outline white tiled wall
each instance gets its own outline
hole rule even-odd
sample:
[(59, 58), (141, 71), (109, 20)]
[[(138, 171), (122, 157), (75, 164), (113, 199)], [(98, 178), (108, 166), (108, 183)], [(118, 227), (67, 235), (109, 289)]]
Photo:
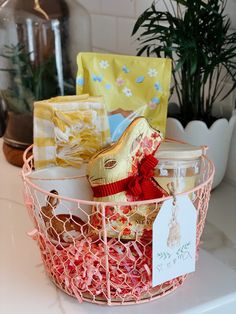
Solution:
[[(92, 24), (92, 45), (94, 51), (105, 52), (110, 52), (124, 54), (135, 55), (138, 45), (134, 38), (131, 37), (132, 30), (136, 20), (140, 14), (152, 4), (153, 0), (77, 0), (88, 10), (91, 16)], [(231, 151), (227, 173), (227, 177), (236, 183), (236, 168), (235, 164), (236, 156), (236, 127), (233, 135)], [(227, 8), (226, 9), (231, 18), (232, 25), (236, 30), (236, 0), (228, 0)], [(227, 99), (231, 107), (235, 104), (236, 98), (236, 93)], [(160, 10), (165, 9), (164, 1), (159, 0), (158, 5)]]
[(96, 48), (103, 49), (101, 50), (108, 51), (113, 51), (113, 52), (117, 51), (117, 23), (116, 18), (115, 18), (111, 16), (93, 15), (91, 16), (92, 20), (92, 41), (93, 49), (96, 50)]
[(132, 0), (101, 0), (101, 9), (103, 14), (107, 14), (109, 15), (125, 17), (133, 18), (134, 17), (135, 7), (135, 2), (134, 0), (130, 1)]
[(100, 51), (118, 53), (123, 54), (136, 55), (137, 43), (131, 36), (132, 30), (136, 20), (140, 13), (147, 8), (152, 1), (126, 0), (76, 0), (80, 3), (87, 9), (91, 16), (92, 26), (92, 47), (94, 51)]

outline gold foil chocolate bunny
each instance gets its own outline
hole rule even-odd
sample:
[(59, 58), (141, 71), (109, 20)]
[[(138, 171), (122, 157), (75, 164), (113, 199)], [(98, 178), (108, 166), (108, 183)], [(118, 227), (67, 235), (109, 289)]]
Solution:
[[(134, 119), (117, 143), (93, 156), (88, 165), (88, 178), (94, 194), (94, 201), (112, 202), (116, 204), (105, 207), (106, 229), (109, 237), (120, 237), (123, 239), (133, 239), (137, 236), (141, 236), (146, 231), (151, 232), (152, 228), (150, 221), (153, 221), (157, 213), (157, 208), (145, 205), (133, 206), (118, 206), (119, 202), (126, 202), (141, 201), (160, 198), (167, 194), (164, 191), (153, 178), (155, 168), (158, 162), (154, 155), (162, 141), (162, 137), (159, 131), (152, 128), (144, 117)], [(102, 227), (102, 214), (94, 206), (92, 218), (92, 224), (97, 233)]]

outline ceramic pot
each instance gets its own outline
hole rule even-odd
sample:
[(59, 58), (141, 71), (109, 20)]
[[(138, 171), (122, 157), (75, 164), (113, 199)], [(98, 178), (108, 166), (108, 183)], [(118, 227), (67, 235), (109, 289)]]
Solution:
[(12, 112), (8, 112), (7, 126), (6, 129), (4, 136), (4, 143), (12, 147), (21, 149), (25, 149), (33, 143), (33, 117), (31, 113), (20, 114), (16, 114)]
[[(235, 164), (236, 148), (236, 128), (235, 126), (234, 131), (232, 137), (231, 146), (229, 156), (228, 164), (226, 174), (227, 181), (228, 179), (232, 184), (236, 185), (236, 168)], [(235, 113), (236, 115), (236, 111), (235, 109)]]
[(226, 170), (228, 159), (232, 135), (236, 121), (236, 115), (233, 115), (229, 121), (223, 118), (216, 120), (209, 129), (204, 122), (196, 120), (197, 121), (192, 121), (184, 128), (180, 122), (174, 118), (167, 118), (167, 130), (166, 137), (178, 140), (195, 145), (199, 146), (206, 145), (208, 146), (208, 155), (210, 159), (214, 162), (216, 168), (215, 179), (214, 177), (213, 188), (214, 188), (220, 184), (224, 177)]
[(20, 114), (16, 114), (12, 112), (8, 112), (7, 123), (6, 130), (4, 135), (3, 150), (6, 160), (11, 164), (19, 167), (23, 167), (23, 154), (25, 149), (33, 143), (33, 117), (31, 113)]

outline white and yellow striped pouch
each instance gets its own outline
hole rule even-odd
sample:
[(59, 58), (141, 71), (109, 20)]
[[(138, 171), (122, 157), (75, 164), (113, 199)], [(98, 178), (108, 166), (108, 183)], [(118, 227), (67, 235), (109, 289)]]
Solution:
[(80, 96), (68, 96), (58, 97), (47, 100), (35, 102), (34, 107), (34, 147), (33, 151), (36, 170), (37, 169), (54, 166), (67, 166), (80, 167), (82, 163), (88, 161), (91, 156), (96, 152), (107, 145), (110, 141), (110, 134), (106, 109), (103, 101), (103, 97), (91, 97), (88, 95), (82, 95)]

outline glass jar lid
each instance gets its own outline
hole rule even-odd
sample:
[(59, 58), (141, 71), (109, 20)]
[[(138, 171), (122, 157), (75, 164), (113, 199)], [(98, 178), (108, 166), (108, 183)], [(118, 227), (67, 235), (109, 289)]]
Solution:
[(182, 160), (193, 160), (198, 159), (202, 156), (203, 152), (203, 148), (198, 146), (194, 146), (189, 144), (182, 143), (169, 141), (166, 141), (162, 142), (156, 154), (157, 159), (162, 159), (177, 160), (181, 161)]

